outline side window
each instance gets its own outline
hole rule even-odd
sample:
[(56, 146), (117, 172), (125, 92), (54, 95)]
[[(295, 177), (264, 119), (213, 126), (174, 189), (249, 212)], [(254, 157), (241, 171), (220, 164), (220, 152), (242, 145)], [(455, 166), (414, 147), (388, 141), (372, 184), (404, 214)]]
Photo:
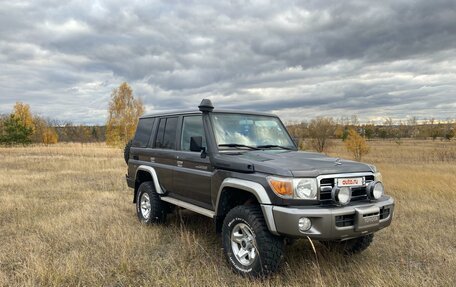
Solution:
[(203, 146), (206, 147), (206, 143), (205, 138), (203, 124), (202, 120), (202, 116), (187, 116), (183, 118), (183, 122), (181, 140), (181, 149), (185, 151), (190, 151), (190, 138), (194, 136), (202, 136), (203, 140)]
[(170, 149), (175, 149), (176, 147), (176, 137), (177, 121), (177, 117), (173, 117), (175, 118), (167, 118), (164, 134), (163, 141), (163, 148)]
[(160, 119), (155, 145), (156, 148), (171, 149), (175, 149), (176, 145), (175, 139), (176, 139), (177, 117), (173, 117), (171, 118), (164, 118)]
[(159, 122), (159, 124), (157, 134), (155, 141), (155, 147), (158, 148), (162, 148), (163, 138), (166, 121), (166, 118), (161, 118)]
[(135, 136), (132, 143), (132, 146), (137, 147), (146, 147), (150, 138), (151, 132), (154, 124), (155, 118), (145, 118), (139, 120)]

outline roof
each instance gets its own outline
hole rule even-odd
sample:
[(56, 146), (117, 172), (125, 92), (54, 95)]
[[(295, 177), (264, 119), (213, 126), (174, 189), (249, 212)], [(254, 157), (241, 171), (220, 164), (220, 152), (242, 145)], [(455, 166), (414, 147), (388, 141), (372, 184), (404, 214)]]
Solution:
[[(174, 111), (158, 113), (154, 113), (141, 116), (140, 118), (146, 118), (162, 116), (180, 115), (191, 114), (201, 114), (202, 112), (198, 110), (182, 110), (180, 111)], [(214, 113), (226, 113), (247, 114), (254, 115), (267, 116), (271, 116), (278, 117), (274, 114), (270, 113), (259, 112), (253, 111), (231, 110), (223, 110), (215, 109), (211, 112)]]

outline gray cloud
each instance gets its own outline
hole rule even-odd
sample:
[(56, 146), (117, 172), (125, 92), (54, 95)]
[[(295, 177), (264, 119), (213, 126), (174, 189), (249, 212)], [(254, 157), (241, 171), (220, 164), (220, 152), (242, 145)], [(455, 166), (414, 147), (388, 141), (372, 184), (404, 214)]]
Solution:
[(249, 109), (276, 112), (287, 120), (306, 120), (318, 115), (343, 116), (355, 114), (364, 121), (386, 117), (401, 119), (411, 116), (456, 119), (456, 1), (307, 1), (297, 3), (293, 1), (166, 1), (38, 1), (22, 2), (11, 0), (0, 3), (0, 113), (9, 113), (15, 101), (29, 102), (33, 111), (52, 118), (84, 123), (103, 123), (111, 91), (123, 81), (128, 81), (136, 94), (146, 103), (148, 112), (194, 108), (204, 96), (211, 98), (218, 107)]

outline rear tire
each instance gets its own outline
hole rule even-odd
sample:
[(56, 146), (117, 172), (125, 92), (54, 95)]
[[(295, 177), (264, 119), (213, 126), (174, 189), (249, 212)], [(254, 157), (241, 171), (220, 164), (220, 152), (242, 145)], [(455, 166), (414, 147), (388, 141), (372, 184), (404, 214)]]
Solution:
[(258, 277), (262, 276), (266, 276), (276, 271), (283, 256), (284, 244), (284, 238), (277, 236), (270, 233), (265, 222), (262, 212), (259, 206), (249, 205), (241, 205), (230, 210), (224, 220), (222, 230), (222, 243), (225, 255), (230, 265), (235, 272), (244, 276)]
[(165, 222), (167, 213), (167, 205), (161, 200), (159, 196), (156, 192), (153, 182), (142, 182), (138, 189), (138, 196), (136, 202), (136, 210), (139, 221), (144, 224), (161, 223)]

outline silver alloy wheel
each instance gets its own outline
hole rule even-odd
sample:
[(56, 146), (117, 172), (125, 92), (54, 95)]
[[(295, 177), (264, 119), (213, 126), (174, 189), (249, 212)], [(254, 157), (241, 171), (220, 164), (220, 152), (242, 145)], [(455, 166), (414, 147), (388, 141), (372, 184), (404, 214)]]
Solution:
[(238, 223), (233, 227), (231, 234), (231, 243), (232, 251), (236, 258), (242, 265), (247, 266), (251, 265), (254, 261), (257, 256), (257, 252), (256, 243), (253, 233), (249, 226), (244, 223)]
[(141, 213), (144, 219), (148, 220), (150, 216), (151, 212), (151, 204), (149, 195), (147, 193), (143, 193), (141, 196), (140, 203), (140, 207)]

